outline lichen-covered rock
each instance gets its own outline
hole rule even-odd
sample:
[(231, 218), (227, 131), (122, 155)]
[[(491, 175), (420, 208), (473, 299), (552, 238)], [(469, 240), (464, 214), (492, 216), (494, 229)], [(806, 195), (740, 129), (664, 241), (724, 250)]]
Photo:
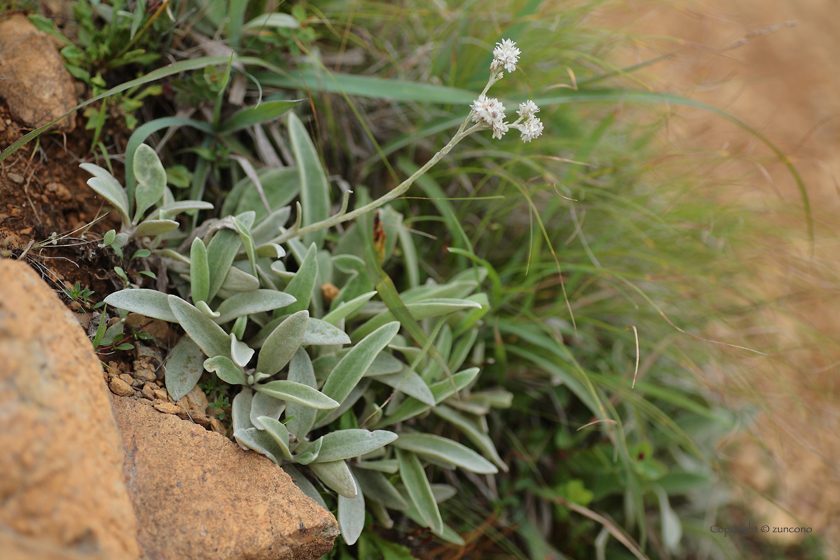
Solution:
[[(64, 66), (64, 61), (45, 33), (38, 31), (27, 18), (18, 13), (0, 23), (0, 77), (0, 97), (5, 100), (14, 119), (22, 124), (35, 128), (48, 124), (76, 106), (74, 81)], [(70, 116), (57, 123), (56, 129), (66, 132), (73, 131), (74, 119)]]
[(162, 560), (198, 559), (205, 560), (303, 560), (319, 558), (331, 549), (338, 532), (335, 518), (299, 490), (285, 472), (261, 455), (245, 451), (226, 437), (169, 414), (164, 414), (136, 400), (112, 396), (114, 412), (121, 431), (125, 453), (125, 479), (131, 493), (138, 519), (138, 540), (143, 550), (144, 558)]
[(52, 290), (25, 263), (0, 258), (0, 285), (4, 286), (0, 304), (0, 527), (10, 539), (19, 536), (18, 542), (33, 542), (72, 554), (93, 555), (117, 560), (137, 558), (136, 520), (123, 478), (123, 452), (99, 362), (77, 321)]

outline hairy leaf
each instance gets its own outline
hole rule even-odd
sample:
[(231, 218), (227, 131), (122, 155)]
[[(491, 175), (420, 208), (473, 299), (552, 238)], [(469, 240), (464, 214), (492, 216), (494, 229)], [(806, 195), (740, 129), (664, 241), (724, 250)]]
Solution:
[(262, 345), (257, 364), (257, 371), (271, 375), (275, 374), (288, 364), (301, 344), (306, 332), (309, 319), (308, 311), (302, 310), (290, 316), (276, 327)]
[(183, 336), (173, 348), (170, 356), (165, 365), (165, 382), (167, 390), (176, 402), (190, 392), (197, 383), (204, 371), (202, 351), (198, 345), (187, 336)]

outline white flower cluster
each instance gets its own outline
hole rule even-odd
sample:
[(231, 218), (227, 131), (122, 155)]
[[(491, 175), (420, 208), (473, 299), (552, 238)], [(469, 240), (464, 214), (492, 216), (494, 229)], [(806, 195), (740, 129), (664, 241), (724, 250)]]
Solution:
[[(540, 119), (534, 115), (541, 110), (533, 101), (529, 100), (519, 105), (518, 113), (519, 117), (515, 123), (506, 123), (505, 106), (496, 98), (490, 98), (482, 93), (477, 100), (471, 104), (471, 117), (473, 122), (485, 125), (493, 130), (493, 138), (500, 139), (512, 127), (520, 130), (522, 142), (528, 142), (541, 136), (544, 127)], [(513, 72), (519, 59), (520, 51), (512, 40), (504, 39), (496, 47), (493, 52), (494, 58), (491, 68), (492, 74), (485, 91), (494, 83), (503, 77), (502, 69)]]
[(533, 101), (529, 100), (520, 104), (518, 112), (521, 121), (523, 118), (525, 122), (517, 126), (521, 133), (521, 138), (523, 142), (529, 142), (542, 134), (544, 127), (540, 119), (534, 115), (541, 110)]
[(471, 105), (472, 113), (472, 121), (476, 123), (483, 123), (493, 130), (493, 138), (501, 139), (511, 126), (521, 131), (521, 138), (523, 142), (529, 142), (542, 134), (544, 127), (540, 119), (534, 115), (541, 109), (531, 100), (520, 104), (518, 112), (520, 118), (516, 123), (510, 124), (505, 121), (505, 110), (503, 105), (497, 98), (490, 98), (482, 95)]
[(505, 120), (506, 116), (504, 106), (497, 98), (489, 98), (484, 95), (480, 95), (478, 99), (471, 106), (473, 112), (472, 117), (473, 122), (487, 124), (493, 131), (493, 138), (500, 139), (509, 128)]
[(497, 43), (493, 51), (494, 59), (491, 65), (491, 71), (498, 72), (503, 68), (509, 72), (514, 72), (521, 52), (515, 45), (514, 41), (507, 39), (503, 39), (501, 43)]

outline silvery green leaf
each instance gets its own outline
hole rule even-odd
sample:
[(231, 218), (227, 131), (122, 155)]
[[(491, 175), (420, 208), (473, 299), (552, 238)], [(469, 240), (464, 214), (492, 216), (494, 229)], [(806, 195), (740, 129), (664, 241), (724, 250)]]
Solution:
[(274, 439), (264, 431), (257, 430), (256, 428), (250, 428), (245, 430), (240, 430), (234, 431), (233, 435), (236, 440), (242, 447), (246, 447), (266, 456), (273, 462), (279, 465), (282, 461), (284, 456), (282, 450)]
[[(317, 413), (315, 409), (297, 404), (289, 403), (287, 409), (286, 417), (292, 419), (287, 422), (288, 430), (301, 440), (307, 435), (312, 428)], [(316, 390), (317, 382), (314, 372), (313, 365), (306, 351), (302, 348), (298, 348), (289, 365), (288, 381), (300, 383)]]
[(349, 317), (364, 306), (377, 293), (375, 290), (364, 294), (350, 301), (343, 303), (323, 317), (322, 321), (335, 325), (341, 320)]
[(288, 205), (274, 211), (259, 223), (259, 224), (252, 228), (251, 233), (254, 240), (258, 245), (262, 245), (268, 243), (280, 234), (280, 230), (286, 223), (291, 213), (291, 209)]
[(259, 280), (250, 274), (242, 271), (235, 267), (231, 266), (220, 288), (230, 292), (250, 292), (258, 289), (260, 285)]
[(256, 247), (256, 256), (259, 258), (279, 259), (285, 256), (285, 250), (280, 245), (273, 243), (269, 243)]
[(499, 389), (497, 390), (492, 390), (484, 391), (481, 393), (487, 397), (489, 406), (493, 408), (511, 408), (512, 402), (514, 395), (510, 392)]
[(280, 291), (280, 287), (277, 282), (277, 279), (268, 273), (270, 269), (270, 265), (266, 266), (260, 262), (258, 262), (257, 268), (260, 285), (267, 289), (270, 289), (274, 291)]
[(165, 249), (157, 249), (152, 252), (163, 257), (174, 260), (173, 264), (185, 264), (189, 265), (191, 261), (187, 257), (171, 249), (163, 248)]
[(493, 474), (499, 472), (495, 466), (474, 451), (452, 440), (431, 434), (403, 434), (393, 445), (397, 448), (413, 452), (428, 458), (440, 460), (479, 474)]
[(283, 281), (287, 283), (293, 279), (296, 274), (292, 272), (287, 271), (283, 262), (278, 260), (278, 261), (273, 262), (270, 266), (271, 271), (275, 273)]
[(398, 461), (394, 459), (382, 459), (384, 460), (368, 461), (361, 460), (356, 463), (357, 468), (370, 470), (390, 474), (394, 474), (398, 472), (399, 466)]
[(279, 324), (275, 329), (266, 339), (261, 348), (257, 365), (257, 370), (273, 376), (289, 363), (297, 350), (300, 346), (305, 334), (309, 320), (308, 311), (302, 310), (289, 316), (286, 320)]
[(458, 339), (453, 348), (448, 359), (448, 365), (451, 371), (456, 371), (462, 366), (474, 345), (478, 335), (478, 329), (472, 329)]
[(451, 485), (445, 484), (431, 484), (432, 491), (436, 501), (439, 504), (457, 495), (457, 489)]
[(196, 237), (193, 241), (190, 252), (190, 276), (191, 292), (193, 301), (206, 301), (209, 293), (209, 282), (210, 276), (209, 265), (206, 246), (200, 238)]
[(231, 334), (235, 335), (238, 340), (242, 340), (248, 321), (248, 316), (242, 316), (237, 318), (231, 330)]
[(207, 202), (192, 200), (188, 200), (186, 201), (174, 202), (165, 204), (159, 208), (156, 214), (151, 214), (154, 216), (163, 213), (169, 216), (174, 216), (186, 211), (193, 210), (206, 210), (213, 209), (213, 205)]
[(195, 307), (200, 311), (207, 317), (211, 319), (215, 319), (219, 317), (219, 313), (212, 310), (205, 301), (201, 300), (195, 302)]
[(316, 258), (318, 262), (318, 266), (319, 276), (318, 285), (322, 285), (326, 283), (333, 283), (332, 256), (330, 252), (325, 250), (320, 250), (317, 255)]
[(241, 391), (234, 397), (231, 408), (232, 424), (233, 431), (244, 430), (254, 427), (250, 419), (250, 414), (254, 393), (249, 387), (243, 387)]
[(294, 465), (287, 463), (281, 466), (281, 467), (304, 494), (315, 501), (326, 510), (329, 509), (318, 491), (315, 487)]
[(253, 375), (254, 381), (252, 382), (256, 383), (260, 382), (271, 377), (271, 375), (266, 374), (258, 372)]
[(474, 393), (464, 397), (448, 401), (449, 405), (464, 412), (475, 415), (484, 415), (490, 412), (489, 399), (482, 393)]
[(134, 237), (151, 237), (164, 234), (176, 229), (180, 226), (177, 221), (169, 220), (146, 220), (138, 225), (133, 234)]
[(232, 361), (239, 367), (245, 368), (250, 360), (253, 356), (254, 352), (247, 344), (237, 339), (234, 333), (230, 333), (231, 343), (231, 349), (230, 347)]
[(250, 291), (239, 293), (223, 301), (217, 308), (220, 315), (214, 320), (220, 325), (239, 317), (272, 310), (294, 303), (294, 298), (288, 294), (266, 289), (258, 289)]
[(291, 403), (299, 404), (321, 410), (330, 410), (338, 407), (339, 403), (313, 388), (303, 384), (285, 380), (276, 380), (260, 385), (253, 386), (257, 391), (262, 392), (281, 400)]
[(283, 458), (288, 460), (293, 459), (288, 447), (289, 443), (289, 434), (285, 426), (277, 420), (266, 416), (256, 418), (255, 426), (260, 426), (274, 439), (281, 451)]
[(254, 427), (258, 429), (263, 429), (257, 421), (258, 418), (264, 416), (278, 421), (286, 406), (285, 402), (266, 394), (257, 392), (253, 397), (249, 414), (249, 418)]
[(126, 289), (111, 294), (105, 298), (104, 302), (111, 306), (131, 312), (138, 313), (147, 317), (161, 320), (169, 322), (178, 322), (178, 320), (170, 308), (168, 296), (164, 293), (156, 290), (144, 289)]
[[(449, 314), (460, 310), (473, 308), (477, 309), (481, 309), (481, 304), (467, 299), (431, 299), (416, 303), (406, 304), (405, 308), (413, 318), (417, 320)], [(394, 321), (394, 314), (390, 311), (386, 311), (368, 321), (351, 334), (351, 340), (356, 341), (366, 336), (372, 331), (389, 322)]]
[(313, 243), (309, 249), (297, 272), (286, 287), (285, 292), (295, 297), (297, 301), (293, 304), (282, 310), (282, 314), (287, 314), (308, 309), (318, 274), (317, 260), (316, 259), (317, 251)]
[(207, 371), (214, 372), (222, 380), (230, 384), (237, 384), (242, 385), (246, 384), (246, 379), (243, 370), (227, 357), (217, 355), (204, 361), (204, 367)]
[(170, 307), (179, 324), (203, 351), (207, 355), (211, 357), (220, 356), (229, 357), (229, 338), (225, 331), (200, 311), (185, 301), (173, 295), (169, 295), (168, 298)]
[(295, 29), (300, 27), (300, 23), (294, 17), (287, 14), (279, 13), (271, 13), (261, 15), (249, 21), (242, 26), (243, 31), (252, 29), (261, 30), (265, 28), (280, 27)]
[(175, 401), (179, 400), (195, 387), (204, 370), (202, 351), (188, 336), (183, 336), (173, 348), (170, 356), (165, 365), (165, 382), (167, 390)]
[(364, 393), (370, 385), (370, 379), (364, 378), (354, 387), (348, 397), (341, 401), (340, 407), (325, 414), (324, 416), (320, 411), (316, 417), (314, 428), (320, 428), (330, 423), (338, 418), (353, 406)]
[(504, 472), (508, 472), (508, 468), (499, 455), (490, 437), (465, 415), (442, 404), (440, 404), (432, 409), (435, 414), (444, 419), (457, 428), (488, 458)]
[(310, 317), (301, 345), (342, 345), (350, 343), (350, 338), (340, 329), (324, 321)]
[[(432, 529), (432, 533), (443, 540), (459, 546), (465, 546), (465, 541), (456, 532), (447, 525), (443, 523), (443, 530), (438, 532)], [(417, 524), (421, 526), (426, 526), (426, 523), (414, 504), (408, 499), (407, 501), (409, 506), (408, 509), (402, 512), (404, 514)], [(407, 496), (407, 492), (404, 486), (399, 487), (401, 494), (405, 497)]]
[(371, 500), (366, 502), (366, 506), (369, 510), (378, 524), (387, 529), (393, 528), (394, 522), (390, 516), (388, 511), (381, 503)]
[(342, 356), (339, 354), (326, 354), (319, 357), (313, 361), (313, 366), (315, 373), (316, 379), (320, 381), (325, 381), (331, 371), (333, 370), (340, 360)]
[(236, 217), (232, 218), (239, 234), (245, 249), (248, 259), (251, 264), (252, 273), (255, 277), (258, 275), (256, 267), (256, 246), (248, 228), (243, 222)]
[(125, 190), (113, 176), (105, 169), (92, 163), (82, 163), (80, 167), (95, 176), (88, 180), (87, 184), (98, 194), (104, 198), (117, 210), (121, 217), (124, 224), (129, 225), (131, 221), (128, 216), (129, 201)]
[(397, 333), (400, 327), (400, 322), (394, 321), (381, 327), (367, 336), (348, 352), (330, 374), (322, 390), (327, 395), (340, 402), (344, 401), (357, 384), (376, 357)]
[(440, 381), (431, 385), (430, 388), (435, 398), (436, 403), (440, 403), (445, 399), (452, 396), (457, 391), (459, 391), (468, 386), (476, 377), (480, 371), (480, 368), (475, 367), (464, 370), (453, 375), (453, 379), (451, 381), (448, 379)]
[(136, 182), (135, 193), (136, 208), (135, 215), (135, 222), (140, 220), (145, 211), (163, 198), (167, 180), (165, 170), (154, 150), (146, 144), (141, 144), (134, 153), (133, 167)]
[(304, 465), (308, 465), (314, 462), (319, 456), (321, 447), (323, 444), (323, 440), (319, 439), (315, 442), (310, 444), (305, 444), (305, 449), (303, 443), (299, 447), (299, 451), (303, 451), (294, 458), (296, 463)]
[(366, 377), (373, 377), (396, 373), (401, 371), (405, 368), (405, 364), (391, 354), (385, 351), (381, 351), (376, 357), (373, 362), (363, 375)]
[(664, 489), (658, 485), (653, 485), (659, 501), (663, 542), (668, 550), (674, 553), (678, 552), (676, 551), (682, 536), (682, 526), (679, 518), (670, 505), (668, 496)]
[[(306, 226), (329, 218), (330, 206), (330, 193), (329, 184), (318, 154), (302, 122), (294, 113), (290, 113), (288, 123), (289, 140), (294, 154), (300, 178), (300, 195), (303, 212), (302, 226)], [(322, 246), (326, 233), (323, 229), (307, 234), (304, 238), (304, 244), (315, 243), (317, 247)]]
[(439, 533), (443, 531), (444, 525), (429, 483), (418, 457), (412, 452), (397, 448), (396, 453), (400, 468), (400, 476), (409, 495), (411, 501), (422, 520), (422, 525), (427, 526)]
[[(208, 261), (214, 265), (210, 268), (210, 279), (208, 299), (212, 300), (226, 281), (232, 269), (232, 265), (242, 242), (237, 232), (225, 228), (217, 231), (207, 247)], [(233, 291), (247, 291), (245, 290), (235, 290), (225, 284), (225, 289)], [(258, 287), (259, 281), (255, 278), (254, 279)]]
[(338, 499), (338, 513), (337, 518), (338, 524), (342, 537), (347, 545), (354, 545), (364, 528), (365, 514), (365, 501), (363, 492), (358, 488), (358, 484), (354, 479), (354, 484), (356, 484), (356, 496), (353, 498), (347, 498), (339, 494)]
[(277, 327), (281, 323), (288, 317), (282, 316), (271, 320), (263, 326), (257, 334), (248, 341), (249, 345), (253, 348), (260, 348), (268, 337)]
[(432, 284), (420, 286), (407, 290), (401, 294), (401, 298), (405, 304), (418, 302), (429, 299), (444, 298), (455, 298), (460, 299), (465, 298), (474, 292), (479, 284), (474, 280), (463, 280), (459, 281), (452, 281), (442, 285)]
[(125, 247), (128, 243), (130, 238), (127, 233), (118, 233), (115, 238), (111, 246), (119, 248)]
[(363, 429), (349, 429), (332, 432), (319, 438), (323, 441), (317, 462), (327, 462), (357, 457), (374, 450), (383, 447), (397, 439), (397, 434), (383, 430), (371, 432)]
[(377, 376), (373, 380), (381, 382), (394, 388), (420, 401), (429, 406), (435, 406), (435, 399), (429, 387), (416, 372), (410, 371), (407, 375), (401, 372), (390, 374)]
[(395, 488), (384, 475), (377, 471), (354, 467), (350, 468), (361, 490), (370, 499), (381, 503), (388, 508), (400, 511), (408, 509), (408, 504)]
[(356, 485), (348, 466), (344, 461), (336, 461), (325, 463), (313, 463), (308, 466), (320, 480), (327, 486), (341, 495), (347, 498), (354, 498), (357, 493)]

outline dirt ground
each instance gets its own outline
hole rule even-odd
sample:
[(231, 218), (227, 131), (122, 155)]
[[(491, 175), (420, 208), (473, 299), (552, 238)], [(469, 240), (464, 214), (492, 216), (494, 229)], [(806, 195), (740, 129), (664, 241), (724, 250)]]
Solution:
[(679, 93), (727, 111), (769, 138), (789, 157), (803, 177), (814, 216), (816, 240), (811, 254), (800, 193), (789, 171), (755, 137), (723, 119), (701, 111), (674, 107), (664, 141), (675, 149), (686, 149), (706, 156), (698, 171), (726, 186), (725, 202), (737, 202), (778, 226), (780, 244), (764, 251), (760, 262), (744, 277), (776, 303), (756, 313), (753, 325), (773, 333), (774, 356), (746, 363), (755, 397), (765, 411), (750, 429), (764, 444), (742, 439), (730, 452), (729, 472), (747, 486), (771, 497), (776, 504), (748, 492), (741, 498), (748, 512), (746, 519), (774, 526), (810, 527), (829, 543), (823, 553), (789, 555), (782, 547), (800, 542), (797, 534), (760, 536), (759, 552), (745, 545), (737, 547), (747, 556), (790, 558), (840, 558), (840, 395), (836, 381), (840, 365), (840, 302), (837, 296), (840, 255), (836, 252), (840, 223), (836, 216), (840, 207), (840, 28), (837, 23), (837, 3), (830, 0), (706, 0), (702, 2), (622, 2), (601, 8), (596, 22), (632, 35), (636, 46), (615, 55), (622, 65), (636, 64), (671, 52), (675, 55), (639, 73), (654, 90)]

